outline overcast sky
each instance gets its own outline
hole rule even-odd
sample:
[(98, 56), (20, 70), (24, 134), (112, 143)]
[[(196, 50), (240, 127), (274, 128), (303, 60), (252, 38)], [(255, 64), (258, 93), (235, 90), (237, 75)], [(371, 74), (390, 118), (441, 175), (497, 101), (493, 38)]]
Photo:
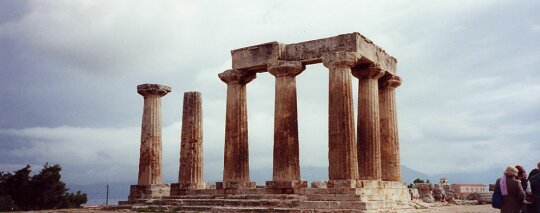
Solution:
[[(45, 162), (62, 164), (63, 177), (68, 183), (77, 184), (108, 182), (136, 182), (138, 162), (143, 99), (136, 91), (136, 85), (144, 83), (157, 83), (171, 86), (173, 92), (162, 98), (163, 126), (163, 163), (164, 179), (169, 182), (177, 179), (178, 169), (182, 100), (184, 91), (201, 91), (203, 98), (205, 179), (212, 182), (222, 178), (226, 86), (216, 75), (231, 67), (230, 50), (246, 46), (273, 41), (293, 43), (353, 32), (360, 32), (398, 59), (398, 73), (404, 81), (397, 91), (398, 121), (402, 164), (430, 175), (456, 172), (479, 171), (519, 164), (530, 170), (540, 159), (540, 5), (540, 1), (433, 1), (429, 0), (387, 1), (135, 1), (82, 0), (29, 1), (2, 0), (0, 4), (0, 171), (13, 171), (31, 163), (37, 171)], [(299, 114), (300, 159), (302, 166), (327, 166), (328, 70), (320, 65), (311, 65), (297, 78)], [(267, 73), (260, 73), (248, 86), (248, 101), (250, 168), (272, 168), (274, 77)], [(355, 78), (352, 87), (356, 93), (358, 84)]]

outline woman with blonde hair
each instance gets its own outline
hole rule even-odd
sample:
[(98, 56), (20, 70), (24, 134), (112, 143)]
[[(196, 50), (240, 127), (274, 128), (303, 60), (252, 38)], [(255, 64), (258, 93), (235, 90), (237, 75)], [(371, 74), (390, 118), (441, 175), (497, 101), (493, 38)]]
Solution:
[(520, 181), (516, 179), (517, 173), (518, 175), (518, 170), (512, 166), (508, 166), (505, 170), (503, 176), (496, 181), (496, 188), (499, 188), (502, 196), (502, 200), (501, 213), (519, 213), (522, 208), (524, 204), (525, 193), (521, 185)]

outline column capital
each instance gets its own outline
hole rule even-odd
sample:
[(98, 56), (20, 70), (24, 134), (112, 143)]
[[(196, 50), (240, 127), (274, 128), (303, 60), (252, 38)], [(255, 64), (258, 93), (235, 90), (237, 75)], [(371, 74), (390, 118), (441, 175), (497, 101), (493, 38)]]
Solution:
[(156, 95), (161, 97), (166, 95), (167, 93), (171, 92), (171, 87), (157, 84), (142, 84), (137, 86), (137, 92), (141, 95), (145, 97), (149, 96)]
[(218, 74), (218, 76), (221, 80), (227, 84), (246, 84), (256, 78), (256, 73), (247, 72), (243, 72), (239, 70), (231, 69), (230, 69)]
[(362, 79), (378, 79), (384, 75), (385, 73), (385, 71), (384, 71), (377, 66), (371, 65), (370, 65), (366, 67), (356, 68), (352, 70), (352, 75), (357, 78)]
[(387, 74), (385, 75), (379, 79), (379, 84), (380, 88), (383, 88), (394, 89), (400, 86), (402, 81), (400, 77), (395, 75)]
[(359, 57), (360, 58), (358, 54), (354, 52), (334, 52), (330, 53), (327, 53), (322, 55), (321, 59), (324, 66), (328, 68), (343, 67), (352, 67), (356, 65), (358, 61)]
[(304, 65), (299, 61), (290, 61), (276, 60), (268, 63), (268, 72), (276, 77), (289, 76), (293, 76), (293, 77), (299, 74), (305, 70), (305, 65)]

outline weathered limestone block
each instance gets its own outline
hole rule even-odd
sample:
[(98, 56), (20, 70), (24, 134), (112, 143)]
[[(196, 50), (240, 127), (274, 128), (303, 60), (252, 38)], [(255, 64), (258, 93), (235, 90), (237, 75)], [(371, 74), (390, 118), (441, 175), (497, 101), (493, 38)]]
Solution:
[(130, 193), (128, 197), (129, 202), (136, 202), (136, 200), (147, 199), (154, 199), (166, 197), (170, 195), (170, 185), (168, 184), (154, 184), (150, 185), (131, 185), (130, 189)]
[(306, 65), (321, 62), (324, 55), (336, 52), (353, 52), (358, 54), (360, 59), (363, 63), (376, 64), (382, 69), (390, 73), (395, 74), (397, 60), (388, 54), (381, 48), (376, 45), (371, 41), (359, 33), (355, 32), (354, 33), (344, 34), (332, 37), (314, 40), (291, 44), (283, 44), (276, 42), (272, 42), (236, 49), (231, 51), (232, 59), (232, 67), (239, 70), (251, 72), (263, 72), (267, 70), (266, 66), (268, 65), (269, 61), (279, 60), (294, 61), (299, 61)]
[(247, 116), (246, 91), (246, 84), (257, 77), (255, 73), (251, 73), (241, 72), (237, 70), (228, 70), (218, 75), (221, 80), (227, 84), (227, 102), (226, 115), (225, 138), (224, 164), (223, 183), (223, 187), (255, 187), (254, 183), (250, 182), (249, 171), (248, 133)]
[(416, 188), (409, 188), (408, 191), (409, 189), (409, 193), (411, 197), (411, 199), (416, 200), (416, 199), (420, 199), (420, 195), (418, 189)]
[(359, 79), (358, 104), (357, 147), (359, 179), (364, 180), (377, 180), (381, 179), (380, 131), (379, 104), (378, 80), (385, 72), (374, 66), (362, 66), (354, 69), (353, 68), (352, 75)]
[(446, 195), (444, 190), (441, 185), (437, 184), (434, 184), (434, 187), (432, 191), (433, 197), (435, 201), (440, 202), (444, 202), (445, 200)]
[(443, 185), (443, 189), (444, 189), (446, 195), (445, 197), (445, 201), (449, 203), (455, 204), (456, 203), (455, 198), (455, 192), (450, 185)]
[(311, 188), (327, 188), (327, 183), (324, 181), (313, 181), (311, 184)]
[(354, 131), (354, 113), (352, 96), (351, 67), (358, 63), (357, 54), (353, 52), (336, 52), (323, 55), (322, 58), (323, 65), (329, 69), (329, 125), (329, 180), (354, 180), (358, 179), (358, 169), (355, 132)]
[(416, 183), (412, 186), (417, 189), (418, 189), (420, 195), (420, 199), (425, 202), (427, 203), (431, 203), (435, 201), (433, 197), (432, 191), (434, 187), (433, 184), (429, 183)]
[(161, 184), (162, 180), (161, 168), (162, 150), (161, 132), (162, 128), (161, 119), (161, 97), (165, 95), (171, 91), (171, 88), (166, 86), (155, 84), (143, 84), (137, 86), (137, 92), (144, 97), (144, 106), (142, 119), (141, 136), (140, 157), (139, 164), (138, 185)]
[(171, 195), (184, 194), (189, 190), (196, 189), (202, 189), (206, 186), (203, 180), (203, 150), (202, 111), (202, 100), (200, 92), (184, 92), (183, 106), (182, 125), (181, 138), (180, 161), (178, 183), (171, 185)]
[(401, 80), (398, 76), (390, 75), (387, 73), (379, 79), (379, 98), (380, 134), (381, 165), (382, 179), (388, 181), (401, 181), (400, 164), (399, 144), (397, 122), (397, 113), (395, 93), (395, 88), (401, 85)]

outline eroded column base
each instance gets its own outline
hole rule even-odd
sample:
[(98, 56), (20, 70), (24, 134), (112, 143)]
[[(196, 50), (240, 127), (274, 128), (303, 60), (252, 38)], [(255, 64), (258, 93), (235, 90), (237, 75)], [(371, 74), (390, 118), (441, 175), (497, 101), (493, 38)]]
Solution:
[(202, 182), (193, 182), (189, 183), (175, 183), (171, 184), (170, 190), (170, 194), (171, 196), (178, 195), (187, 195), (190, 190), (199, 189), (205, 189), (206, 187), (206, 183)]
[(146, 199), (155, 199), (170, 196), (170, 185), (168, 184), (152, 184), (150, 185), (131, 185), (130, 188), (130, 193), (128, 197), (128, 202), (136, 202), (137, 200)]
[(267, 193), (278, 194), (293, 194), (298, 193), (299, 189), (306, 188), (307, 188), (307, 181), (299, 180), (291, 180), (289, 181), (266, 181), (266, 188), (265, 188)]

